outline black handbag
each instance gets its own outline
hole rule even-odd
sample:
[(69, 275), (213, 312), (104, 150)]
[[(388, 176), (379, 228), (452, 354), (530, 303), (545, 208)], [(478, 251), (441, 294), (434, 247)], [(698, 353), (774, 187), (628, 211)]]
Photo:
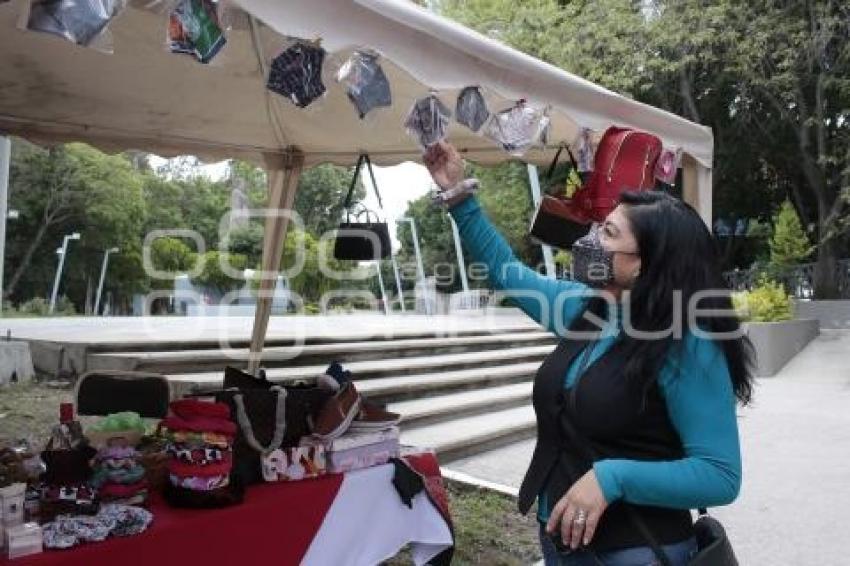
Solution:
[[(708, 515), (706, 509), (700, 507), (698, 520), (694, 524), (694, 535), (696, 539), (698, 551), (688, 562), (688, 566), (738, 566), (738, 562), (724, 528), (718, 520)], [(662, 566), (671, 566), (670, 560), (644, 520), (629, 503), (624, 503), (632, 523), (645, 539)], [(560, 421), (579, 448), (593, 461), (598, 460), (598, 455), (589, 442), (577, 429), (566, 414), (562, 414)]]
[(262, 371), (259, 379), (234, 367), (226, 367), (223, 388), (215, 393), (216, 401), (227, 403), (239, 428), (233, 446), (233, 472), (238, 475), (244, 486), (262, 482), (261, 454), (275, 449), (297, 446), (303, 436), (310, 434), (310, 419), (314, 417), (333, 393), (309, 384), (281, 385), (268, 381)]
[[(378, 199), (380, 208), (383, 209), (382, 203), (369, 157), (365, 154), (360, 154), (348, 192), (344, 201), (343, 206), (346, 211), (346, 220), (339, 225), (334, 246), (334, 258), (341, 260), (371, 261), (389, 257), (391, 252), (391, 244), (388, 225), (385, 221), (381, 221), (376, 213), (368, 209), (360, 203), (361, 210), (354, 218), (352, 223), (352, 205), (351, 200), (361, 168), (365, 162)], [(365, 221), (360, 220), (365, 213)]]
[[(544, 194), (533, 215), (529, 229), (529, 235), (536, 243), (550, 245), (562, 249), (569, 250), (573, 243), (588, 232), (589, 227), (588, 223), (580, 221), (575, 216), (574, 209), (569, 198), (561, 190), (571, 175), (577, 174), (583, 184), (584, 178), (578, 171), (578, 165), (569, 147), (565, 144), (561, 144), (542, 180), (544, 187)], [(570, 161), (565, 174), (562, 169), (559, 174), (557, 167), (559, 158), (565, 149)]]

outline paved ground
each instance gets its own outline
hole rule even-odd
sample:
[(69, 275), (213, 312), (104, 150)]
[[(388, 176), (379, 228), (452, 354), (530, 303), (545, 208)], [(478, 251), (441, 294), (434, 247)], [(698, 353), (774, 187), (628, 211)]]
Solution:
[[(249, 340), (254, 318), (242, 316), (221, 317), (150, 316), (146, 317), (100, 317), (0, 318), (0, 333), (4, 337), (9, 330), (13, 338), (27, 338), (68, 342), (135, 342), (149, 340), (161, 341), (230, 340)], [(319, 316), (271, 316), (266, 338), (335, 337), (366, 339), (390, 338), (397, 334), (428, 331), (439, 332), (446, 335), (463, 330), (498, 330), (540, 327), (516, 309), (495, 309), (491, 311), (471, 312), (460, 315), (438, 315), (430, 316), (410, 314), (350, 314)]]
[[(759, 380), (754, 405), (739, 412), (744, 462), (744, 482), (740, 497), (733, 505), (712, 511), (726, 526), (742, 565), (835, 565), (850, 564), (845, 544), (847, 528), (846, 512), (850, 507), (850, 351), (850, 331), (825, 331), (775, 377)], [(451, 469), (492, 482), (518, 487), (532, 451), (533, 442), (524, 442), (478, 457), (469, 458), (450, 464)]]

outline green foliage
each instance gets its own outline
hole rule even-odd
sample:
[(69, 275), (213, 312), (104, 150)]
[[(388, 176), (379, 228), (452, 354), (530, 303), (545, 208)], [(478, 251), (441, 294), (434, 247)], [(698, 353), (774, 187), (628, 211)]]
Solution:
[(17, 310), (23, 314), (41, 316), (47, 316), (49, 309), (49, 303), (44, 297), (33, 297), (33, 298), (20, 304)]
[[(175, 274), (191, 270), (196, 260), (196, 255), (184, 241), (178, 238), (164, 237), (155, 239), (151, 247), (151, 262), (155, 270)], [(159, 289), (169, 289), (174, 287), (173, 279), (152, 279), (150, 283), (151, 287)]]
[(227, 251), (245, 256), (247, 261), (248, 265), (259, 265), (261, 260), (264, 236), (264, 228), (260, 223), (252, 221), (240, 226), (234, 228), (228, 233), (226, 242), (222, 242), (222, 246), (226, 244)]
[(223, 270), (221, 264), (224, 263), (240, 273), (247, 267), (247, 261), (244, 255), (215, 251), (207, 251), (199, 260), (203, 260), (203, 266), (199, 275), (191, 279), (194, 285), (208, 287), (222, 294), (241, 287), (244, 283), (244, 277), (232, 277)]
[(786, 200), (774, 218), (774, 232), (770, 242), (770, 263), (776, 268), (784, 268), (801, 263), (810, 255), (813, 249), (802, 227), (798, 216), (791, 202)]
[[(353, 170), (328, 164), (323, 164), (304, 171), (300, 177), (294, 205), (295, 211), (301, 216), (306, 230), (319, 237), (324, 233), (337, 227), (342, 217), (344, 210), (342, 205), (349, 187)], [(366, 192), (359, 180), (352, 197), (352, 202), (358, 202), (364, 198)]]
[(756, 287), (749, 291), (734, 293), (733, 298), (734, 307), (742, 319), (751, 322), (776, 322), (792, 319), (792, 307), (791, 300), (784, 287), (779, 283), (763, 278)]

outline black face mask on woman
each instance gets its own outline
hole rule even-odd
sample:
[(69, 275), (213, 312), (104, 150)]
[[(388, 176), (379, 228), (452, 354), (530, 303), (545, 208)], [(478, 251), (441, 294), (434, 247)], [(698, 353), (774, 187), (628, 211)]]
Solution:
[(572, 277), (576, 281), (595, 288), (603, 288), (609, 286), (614, 280), (613, 258), (615, 252), (608, 251), (602, 245), (597, 224), (593, 224), (588, 234), (577, 240), (572, 247)]

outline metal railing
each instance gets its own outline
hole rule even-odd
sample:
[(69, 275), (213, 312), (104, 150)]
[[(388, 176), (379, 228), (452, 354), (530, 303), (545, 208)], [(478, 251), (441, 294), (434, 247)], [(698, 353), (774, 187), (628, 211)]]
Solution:
[[(813, 298), (814, 263), (807, 263), (791, 267), (772, 274), (772, 278), (784, 284), (786, 288), (798, 299), (809, 299)], [(745, 270), (737, 270), (724, 272), (723, 276), (730, 288), (735, 291), (751, 290), (757, 283), (764, 270), (756, 268)], [(838, 287), (840, 298), (845, 299), (850, 299), (850, 258), (836, 261), (834, 277)]]

